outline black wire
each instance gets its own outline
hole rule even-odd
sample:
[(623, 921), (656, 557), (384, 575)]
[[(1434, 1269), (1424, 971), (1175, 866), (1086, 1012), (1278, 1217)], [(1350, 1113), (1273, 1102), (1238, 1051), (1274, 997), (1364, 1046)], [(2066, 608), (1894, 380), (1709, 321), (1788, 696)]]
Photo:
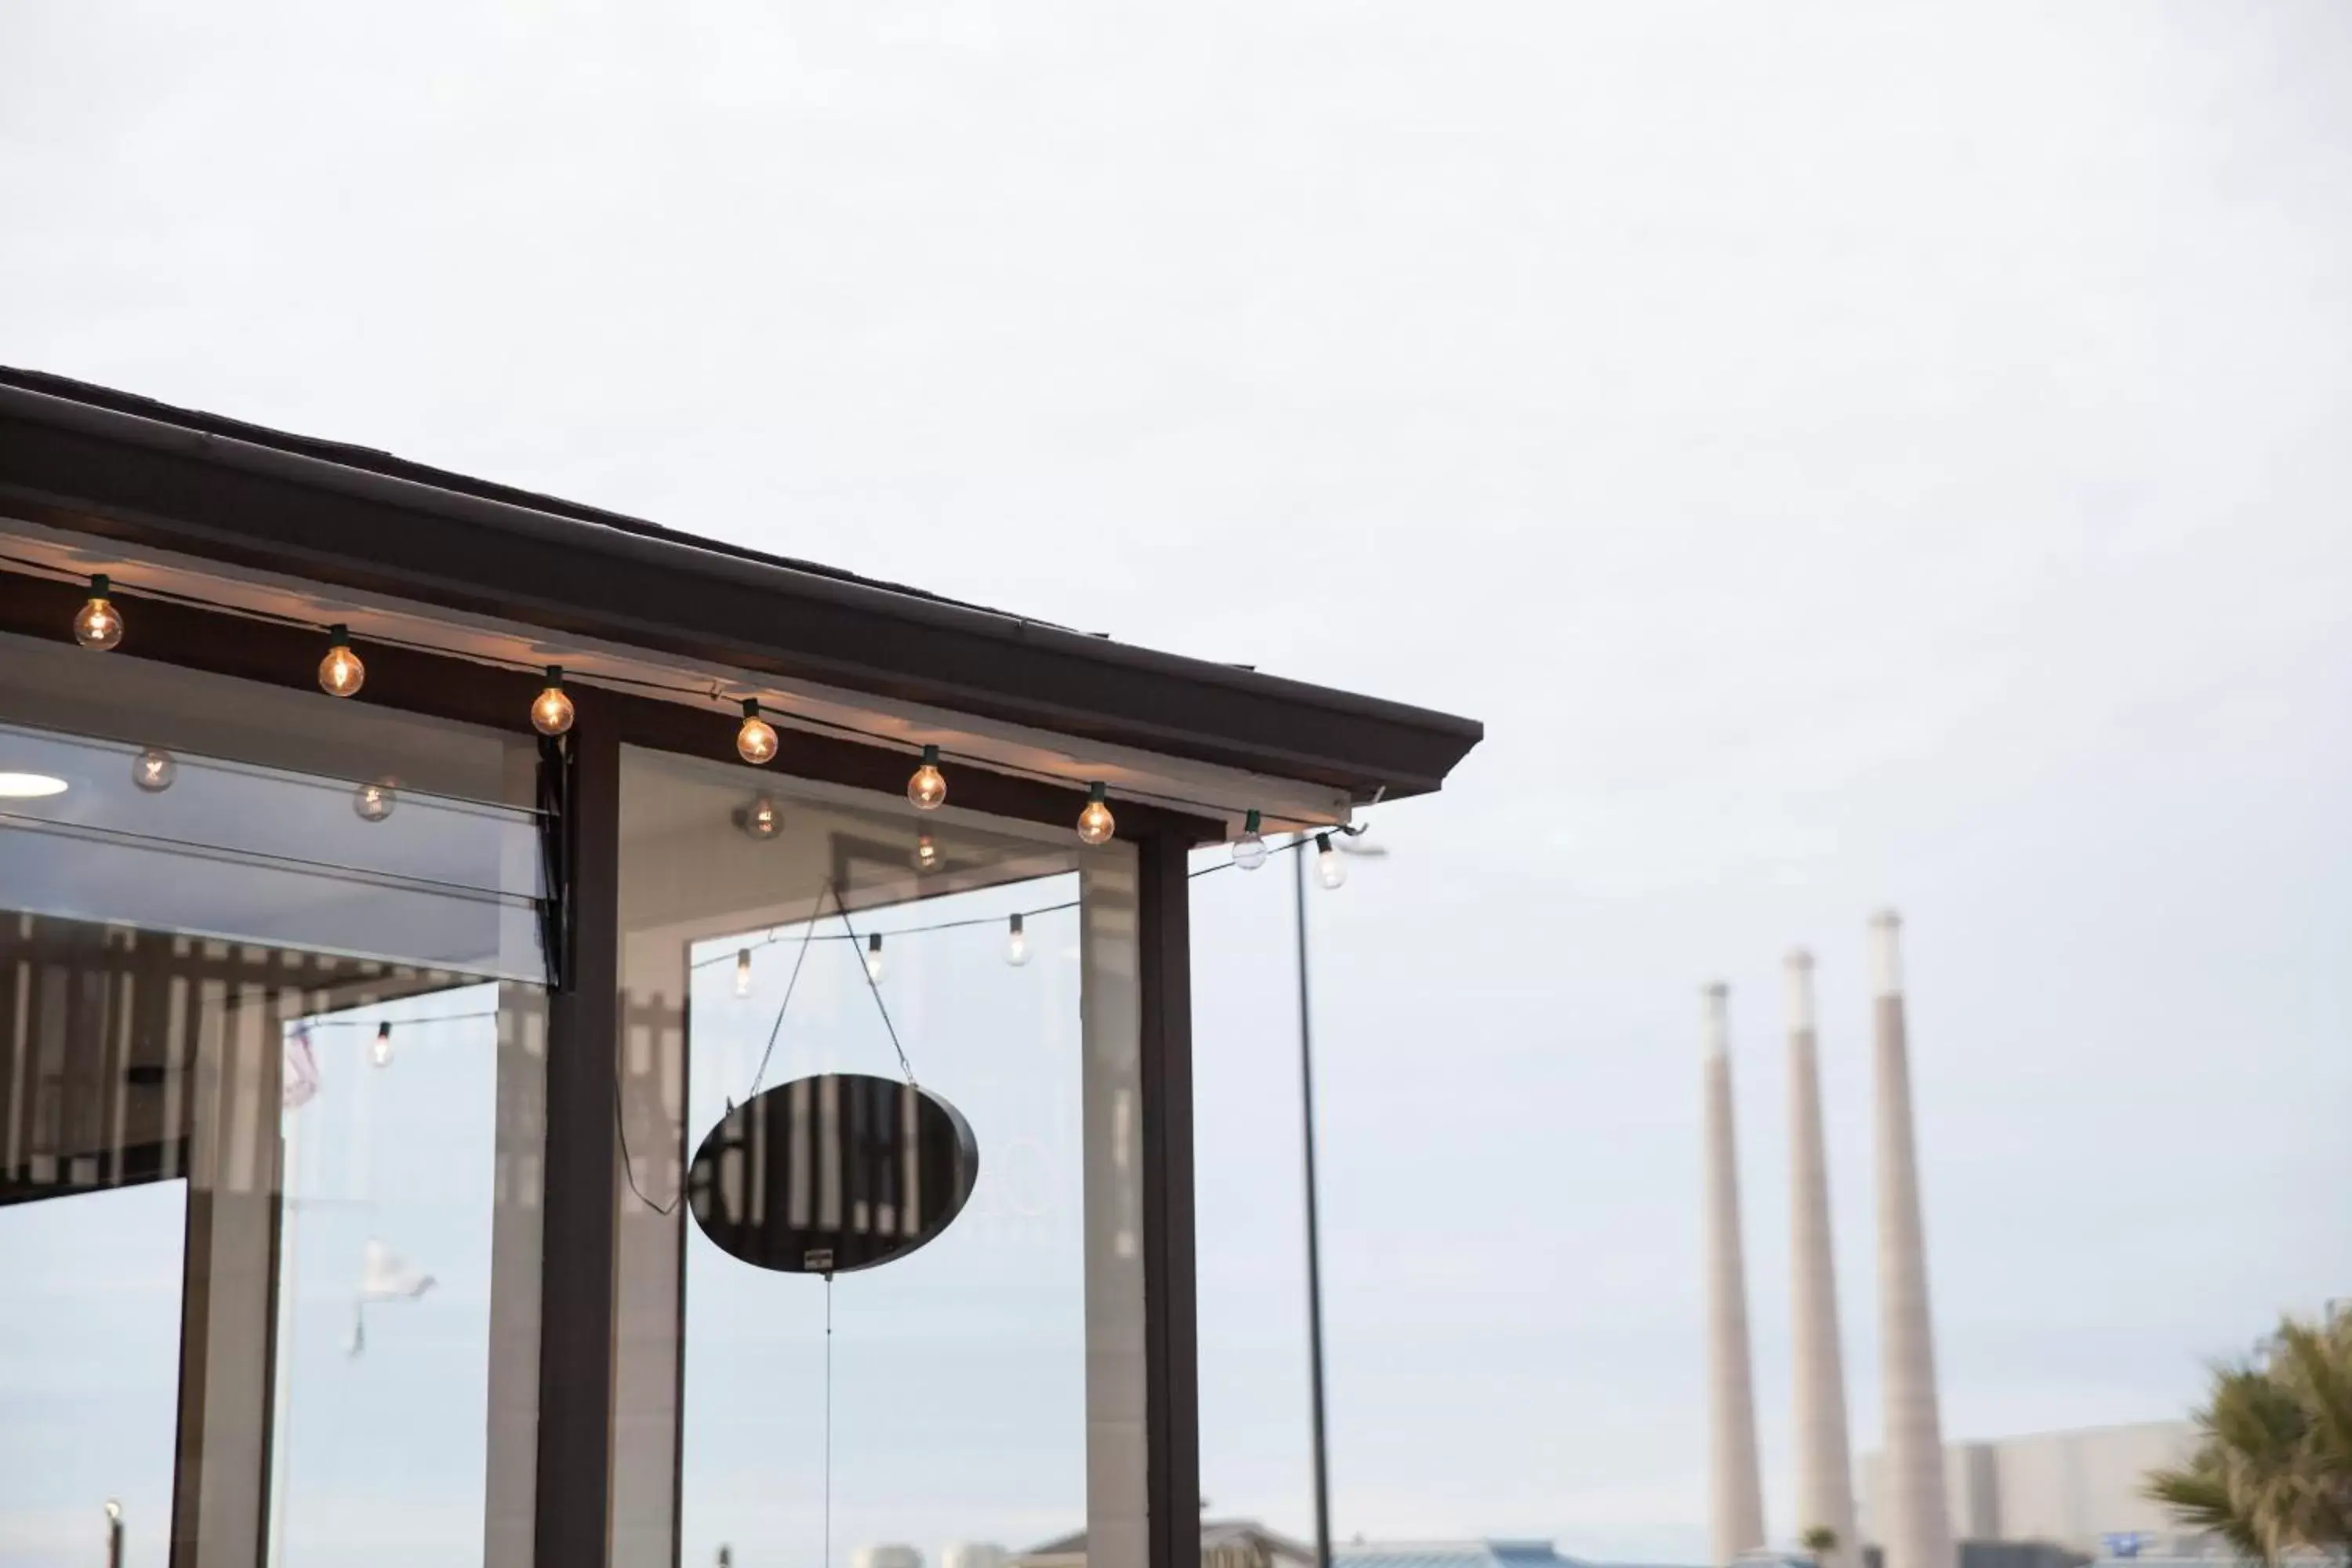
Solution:
[[(746, 1101), (756, 1096), (779, 1037), (782, 1024), (808, 953), (810, 942), (814, 934), (815, 925), (814, 918), (806, 925), (803, 941), (782, 999), (778, 1008), (766, 1046), (745, 1098)], [(815, 902), (821, 910), (824, 891), (832, 887), (829, 879), (821, 885)]]
[[(872, 968), (861, 963), (860, 967), (909, 1086), (919, 1087), (891, 1019)], [(856, 933), (848, 910), (841, 899), (837, 889), (833, 889), (836, 912), (854, 941)]]
[[(426, 1016), (415, 1017), (371, 1018), (367, 1019), (325, 1018), (310, 1021), (310, 1026), (315, 1029), (333, 1027), (376, 1028), (386, 1025), (402, 1027), (437, 1023), (496, 1018), (500, 1016), (498, 1010)], [(362, 1004), (359, 1005), (379, 1005), (383, 1004)]]
[(683, 1195), (683, 1184), (667, 1205), (657, 1205), (644, 1193), (635, 1175), (633, 1157), (628, 1147), (619, 1093), (622, 1080), (617, 1055), (614, 1063), (616, 1091), (614, 1106), (614, 1124), (625, 1179), (632, 1192), (646, 1207), (659, 1215), (666, 1216), (675, 1212)]
[[(881, 933), (887, 939), (928, 932), (1005, 923), (1010, 914), (968, 918), (919, 926), (895, 928)], [(1075, 900), (1021, 912), (1024, 918), (1076, 908), (1079, 900)], [(854, 931), (847, 933), (803, 935), (803, 941), (853, 942), (860, 940)], [(782, 928), (772, 928), (769, 933), (751, 944), (753, 949), (786, 941)], [(732, 954), (724, 952), (694, 963), (692, 967), (700, 970), (727, 961)], [(812, 931), (819, 915), (803, 923)]]
[[(620, 1097), (625, 1084), (615, 1056), (614, 1062), (615, 1098), (614, 1103), (614, 1126), (625, 1178), (629, 1188), (646, 1207), (663, 1216), (675, 1212), (683, 1194), (682, 1190), (666, 1205), (656, 1204), (644, 1192), (635, 1174), (633, 1155), (629, 1150)], [(387, 1022), (396, 1027), (428, 1024), (499, 1017), (498, 1010), (441, 1015), (413, 1018), (376, 1019), (320, 1019), (310, 1024), (312, 1028), (336, 1027), (379, 1028)]]
[[(881, 933), (892, 941), (906, 936), (1004, 923), (1015, 912), (1024, 920), (1079, 908), (1080, 900), (1076, 899), (1002, 915), (964, 918), (915, 926), (895, 927)], [(1235, 863), (1227, 858), (1188, 872), (1188, 881), (1221, 871), (1237, 868)], [(749, 945), (753, 950), (786, 941), (785, 927), (776, 927)], [(802, 941), (853, 942), (860, 939), (854, 930), (844, 934), (803, 934)], [(692, 963), (690, 967), (698, 970), (727, 962), (734, 955), (723, 951)], [(1269, 857), (1297, 851), (1313, 838), (1268, 846)], [(819, 916), (807, 922), (795, 922), (808, 927)]]
[(833, 1274), (828, 1272), (824, 1276), (825, 1327), (824, 1451), (824, 1555), (821, 1559), (821, 1568), (830, 1568), (830, 1515), (832, 1490), (833, 1321)]

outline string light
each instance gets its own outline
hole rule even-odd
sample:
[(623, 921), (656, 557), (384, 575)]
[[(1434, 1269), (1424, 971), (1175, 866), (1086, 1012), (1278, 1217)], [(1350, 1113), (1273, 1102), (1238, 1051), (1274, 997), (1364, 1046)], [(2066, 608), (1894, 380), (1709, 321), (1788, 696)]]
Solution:
[(387, 1067), (393, 1058), (392, 1025), (388, 1020), (379, 1024), (376, 1035), (371, 1043), (370, 1053), (373, 1065), (378, 1068)]
[[(96, 573), (88, 577), (89, 595), (73, 620), (77, 643), (99, 651), (118, 647), (124, 634), (125, 619), (111, 599), (110, 577)], [(347, 698), (360, 693), (367, 676), (366, 664), (353, 647), (348, 625), (336, 623), (324, 627), (329, 647), (317, 669), (320, 688), (331, 695)], [(576, 707), (563, 685), (561, 666), (544, 666), (547, 683), (534, 700), (529, 713), (535, 731), (551, 736), (567, 733), (576, 720)], [(737, 737), (739, 755), (756, 765), (774, 760), (781, 746), (775, 728), (761, 716), (758, 700), (746, 699)], [(907, 788), (909, 801), (918, 810), (935, 810), (945, 804), (947, 786), (937, 745), (926, 744)], [(142, 591), (170, 602), (265, 623), (315, 629), (317, 624), (299, 617), (152, 587)], [(1089, 846), (1108, 842), (1117, 831), (1103, 784), (1095, 784), (1081, 816), (1080, 836)], [(709, 698), (709, 689), (608, 675), (604, 677), (672, 698)], [(781, 827), (781, 815), (763, 805), (753, 818), (739, 814), (739, 824), (753, 837), (773, 837)], [(448, 649), (431, 642), (407, 642), (394, 637), (380, 639), (436, 658), (447, 657)], [(22, 568), (46, 575), (58, 575), (54, 566), (14, 556), (0, 556), (10, 569)], [(848, 724), (824, 724), (867, 743), (888, 737)], [(528, 668), (520, 661), (487, 660), (509, 668)], [(1198, 805), (1219, 810), (1217, 803), (1195, 802)], [(1235, 853), (1247, 853), (1237, 840)]]
[(1010, 966), (1018, 967), (1024, 965), (1030, 958), (1030, 947), (1025, 934), (1023, 913), (1015, 912), (1009, 917), (1008, 931), (1004, 952), (1005, 963)]
[(751, 838), (761, 841), (773, 840), (782, 831), (783, 820), (782, 812), (774, 799), (760, 794), (734, 814), (735, 824)]
[[(1064, 912), (1080, 908), (1080, 900), (1074, 897), (1056, 903), (1039, 906), (1007, 916), (1007, 963), (1013, 963), (1012, 936), (1018, 931), (1024, 936), (1023, 948), (1027, 949), (1024, 926), (1027, 916)], [(898, 927), (893, 933), (900, 937), (967, 930), (995, 923), (997, 917), (992, 915), (943, 920), (933, 923)], [(839, 935), (818, 935), (791, 940), (782, 934), (783, 928), (774, 928), (751, 944), (755, 949), (788, 940), (845, 942), (860, 940), (854, 931)], [(1187, 881), (1234, 868), (1229, 859), (1191, 868), (1186, 872)], [(1304, 853), (1308, 839), (1303, 835), (1278, 846), (1269, 846), (1269, 854)], [(698, 971), (728, 961), (723, 952), (693, 961), (692, 967)], [(487, 1014), (459, 1016), (490, 1016)], [(1317, 834), (1318, 840), (1328, 836)]]
[(1101, 846), (1111, 838), (1115, 830), (1115, 819), (1107, 804), (1107, 786), (1097, 781), (1090, 785), (1087, 803), (1078, 817), (1077, 833), (1082, 842), (1091, 846)]
[(97, 651), (111, 650), (121, 643), (124, 630), (124, 619), (110, 600), (110, 582), (105, 574), (97, 574), (89, 578), (90, 595), (73, 619), (73, 631), (76, 640), (81, 647)]
[(1246, 814), (1244, 830), (1234, 843), (1231, 857), (1233, 864), (1244, 870), (1254, 870), (1266, 864), (1269, 852), (1261, 833), (1261, 813), (1253, 807)]
[(1345, 864), (1335, 849), (1328, 834), (1317, 834), (1315, 837), (1317, 858), (1317, 876), (1322, 887), (1328, 889), (1336, 889), (1345, 882), (1347, 872)]
[(737, 751), (743, 761), (756, 765), (764, 764), (774, 759), (778, 749), (778, 739), (775, 730), (761, 716), (757, 699), (744, 699), (742, 705), (743, 718), (737, 735)]
[(919, 835), (912, 859), (915, 869), (919, 872), (926, 873), (938, 869), (941, 863), (941, 853), (931, 835), (925, 833)]
[(884, 973), (883, 935), (877, 931), (869, 936), (864, 963), (870, 980), (878, 984)]
[(324, 690), (337, 698), (349, 698), (360, 690), (365, 677), (364, 664), (352, 648), (347, 627), (339, 624), (329, 627), (330, 648), (319, 666), (319, 681)]
[(737, 953), (735, 972), (735, 994), (739, 998), (749, 997), (752, 989), (752, 966), (751, 952), (749, 948), (742, 948)]
[(909, 779), (906, 793), (910, 802), (919, 811), (937, 810), (946, 800), (947, 784), (939, 767), (940, 747), (928, 743), (922, 749), (920, 764)]
[(352, 803), (354, 811), (363, 821), (379, 824), (394, 813), (396, 804), (396, 793), (392, 779), (361, 784), (354, 792)]
[(170, 788), (176, 777), (176, 762), (169, 752), (160, 748), (150, 747), (141, 752), (134, 760), (131, 777), (135, 786), (144, 793), (160, 794)]
[(541, 734), (551, 737), (562, 735), (572, 728), (575, 715), (573, 703), (563, 689), (562, 666), (549, 665), (545, 671), (547, 685), (533, 701), (530, 710), (530, 722)]

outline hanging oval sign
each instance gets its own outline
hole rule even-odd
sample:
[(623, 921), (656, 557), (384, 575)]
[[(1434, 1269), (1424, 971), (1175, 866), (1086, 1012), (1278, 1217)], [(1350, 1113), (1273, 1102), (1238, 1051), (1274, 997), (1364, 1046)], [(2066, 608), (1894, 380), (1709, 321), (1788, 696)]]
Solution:
[(704, 1138), (688, 1170), (689, 1207), (701, 1229), (722, 1250), (749, 1264), (772, 1270), (827, 1275), (872, 1268), (912, 1253), (945, 1230), (967, 1203), (976, 1180), (979, 1156), (974, 1134), (965, 1118), (949, 1101), (907, 1082), (861, 1074), (824, 1074), (781, 1084), (736, 1107)]

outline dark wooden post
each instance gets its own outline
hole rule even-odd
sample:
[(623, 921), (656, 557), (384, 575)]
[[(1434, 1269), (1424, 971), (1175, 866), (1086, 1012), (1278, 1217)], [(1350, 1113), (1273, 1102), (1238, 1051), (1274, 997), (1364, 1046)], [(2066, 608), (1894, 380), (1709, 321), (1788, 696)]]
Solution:
[(1188, 843), (1176, 836), (1155, 835), (1138, 844), (1143, 1238), (1146, 1352), (1147, 1489), (1150, 1568), (1199, 1568), (1201, 1549), (1193, 1121), (1190, 994)]
[(614, 1274), (615, 1249), (619, 921), (619, 740), (597, 704), (583, 700), (567, 742), (560, 802), (562, 983), (551, 1000), (546, 1078), (546, 1130), (535, 1541), (536, 1563), (600, 1568), (608, 1561), (613, 1407)]

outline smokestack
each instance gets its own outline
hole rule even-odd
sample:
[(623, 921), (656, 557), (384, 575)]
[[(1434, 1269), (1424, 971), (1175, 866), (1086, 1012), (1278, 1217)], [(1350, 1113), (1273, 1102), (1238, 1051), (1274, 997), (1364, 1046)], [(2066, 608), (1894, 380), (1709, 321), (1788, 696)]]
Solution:
[(1956, 1558), (1948, 1515), (1929, 1303), (1895, 913), (1885, 911), (1872, 920), (1871, 937), (1874, 1001), (1879, 1254), (1886, 1500), (1884, 1523), (1885, 1568), (1954, 1568)]
[(1789, 1040), (1789, 1100), (1791, 1144), (1793, 1419), (1796, 1437), (1798, 1531), (1825, 1528), (1835, 1534), (1836, 1545), (1821, 1558), (1822, 1568), (1859, 1568), (1862, 1560), (1856, 1531), (1818, 1063), (1811, 955), (1799, 948), (1785, 959)]
[(1711, 1528), (1714, 1562), (1723, 1565), (1764, 1544), (1764, 1527), (1756, 1436), (1727, 1037), (1727, 986), (1717, 983), (1704, 992), (1705, 1222), (1712, 1458)]

